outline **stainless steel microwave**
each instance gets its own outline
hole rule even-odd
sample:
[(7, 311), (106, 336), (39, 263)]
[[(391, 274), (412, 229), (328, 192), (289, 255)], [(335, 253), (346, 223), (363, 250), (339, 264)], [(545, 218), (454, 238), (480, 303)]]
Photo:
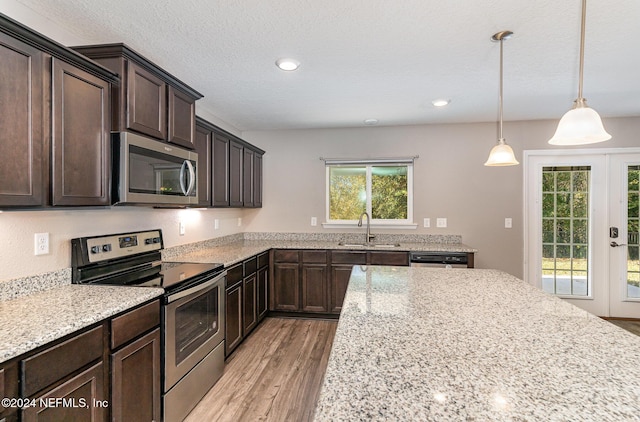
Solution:
[(198, 201), (197, 182), (197, 174), (198, 158), (197, 153), (149, 138), (129, 132), (113, 133), (113, 159), (114, 165), (112, 189), (112, 196), (115, 204), (128, 204), (158, 206), (180, 206), (197, 205)]

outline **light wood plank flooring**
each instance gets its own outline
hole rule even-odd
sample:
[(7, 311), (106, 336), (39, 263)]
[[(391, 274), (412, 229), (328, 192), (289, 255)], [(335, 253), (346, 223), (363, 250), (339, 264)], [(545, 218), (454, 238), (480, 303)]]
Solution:
[(640, 336), (640, 320), (624, 320), (608, 319), (609, 322), (628, 331), (632, 333)]
[(267, 318), (236, 350), (227, 362), (224, 374), (185, 420), (189, 422), (212, 421), (311, 421), (322, 383), (338, 321), (273, 318)]

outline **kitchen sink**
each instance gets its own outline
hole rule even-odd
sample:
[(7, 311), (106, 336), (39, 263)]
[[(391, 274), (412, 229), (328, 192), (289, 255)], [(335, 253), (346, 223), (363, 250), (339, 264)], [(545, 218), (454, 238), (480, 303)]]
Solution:
[(371, 243), (369, 244), (359, 243), (339, 242), (338, 245), (341, 246), (357, 248), (365, 248), (369, 247), (382, 248), (393, 248), (398, 247), (401, 245), (397, 243), (395, 244), (379, 244)]

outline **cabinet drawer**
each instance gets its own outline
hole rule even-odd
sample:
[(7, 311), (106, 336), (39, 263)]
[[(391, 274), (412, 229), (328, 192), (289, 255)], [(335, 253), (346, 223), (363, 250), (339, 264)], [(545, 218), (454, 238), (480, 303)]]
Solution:
[(365, 265), (367, 255), (366, 251), (333, 251), (331, 256), (332, 264), (358, 264)]
[(327, 263), (327, 250), (303, 250), (302, 253), (302, 263)]
[(157, 299), (156, 301), (142, 306), (123, 315), (112, 319), (111, 324), (111, 349), (115, 349), (138, 336), (150, 330), (155, 327), (159, 326), (160, 322), (160, 304)]
[(244, 272), (245, 276), (249, 276), (257, 271), (258, 263), (257, 257), (252, 257), (244, 262)]
[(243, 264), (241, 263), (233, 266), (227, 269), (226, 287), (229, 287), (242, 280), (244, 276), (243, 268)]
[(381, 265), (404, 266), (409, 266), (409, 252), (400, 252), (374, 251), (370, 251), (370, 265)]
[(268, 266), (269, 264), (269, 254), (270, 253), (266, 252), (261, 254), (258, 256), (258, 268), (262, 268)]
[(103, 353), (103, 326), (95, 328), (41, 352), (21, 362), (21, 393), (22, 397), (31, 397), (37, 392), (92, 362), (101, 358)]
[(299, 262), (299, 250), (289, 250), (283, 249), (285, 250), (274, 250), (274, 262), (286, 262), (295, 263)]

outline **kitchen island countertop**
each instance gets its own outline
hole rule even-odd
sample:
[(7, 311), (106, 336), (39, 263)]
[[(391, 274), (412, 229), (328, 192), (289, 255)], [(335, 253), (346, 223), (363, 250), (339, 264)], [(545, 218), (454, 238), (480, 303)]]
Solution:
[(640, 420), (640, 338), (557, 298), (549, 295), (508, 274), (494, 270), (355, 266), (350, 280), (315, 415), (315, 421), (354, 420), (418, 420), (423, 421), (498, 420), (617, 421)]
[(43, 291), (18, 297), (14, 299), (0, 301), (0, 363), (4, 362), (58, 339), (141, 304), (163, 294), (164, 290), (160, 288), (86, 285), (71, 284)]

